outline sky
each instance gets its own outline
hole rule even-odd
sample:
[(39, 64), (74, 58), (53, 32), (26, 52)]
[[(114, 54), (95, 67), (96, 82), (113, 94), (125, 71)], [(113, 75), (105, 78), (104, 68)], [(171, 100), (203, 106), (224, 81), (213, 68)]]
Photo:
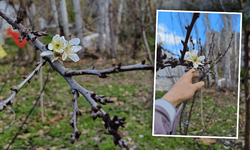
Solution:
[[(157, 32), (157, 43), (159, 42), (163, 42), (163, 48), (169, 50), (175, 54), (177, 55), (179, 54), (179, 50), (183, 50), (183, 45), (181, 44), (181, 40), (185, 41), (186, 31), (185, 26), (189, 25), (191, 22), (193, 13), (189, 12), (176, 12), (162, 11), (158, 11)], [(201, 39), (201, 44), (203, 45), (206, 39), (205, 33), (204, 16), (202, 12), (200, 12), (200, 17), (197, 19), (195, 24), (192, 30), (191, 35), (193, 38), (195, 43), (200, 37)], [(220, 32), (220, 31), (224, 26), (223, 24), (222, 13), (212, 13), (204, 12), (209, 14), (208, 15), (208, 16), (210, 24), (210, 28), (213, 30)], [(231, 20), (232, 30), (236, 30), (239, 34), (241, 29), (241, 27), (240, 29), (241, 23), (241, 15), (239, 14), (230, 14), (231, 16)], [(209, 31), (208, 27), (207, 26), (207, 31)]]

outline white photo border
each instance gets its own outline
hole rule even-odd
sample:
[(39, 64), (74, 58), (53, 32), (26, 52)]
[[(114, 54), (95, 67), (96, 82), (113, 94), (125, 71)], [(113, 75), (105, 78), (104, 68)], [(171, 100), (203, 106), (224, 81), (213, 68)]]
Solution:
[[(152, 131), (152, 136), (171, 137), (177, 137), (196, 138), (209, 138), (226, 139), (238, 139), (239, 120), (239, 108), (240, 90), (240, 80), (241, 54), (241, 49), (242, 31), (242, 13), (240, 12), (220, 12), (202, 11), (193, 11), (175, 10), (157, 10), (156, 15), (156, 20), (155, 45), (155, 61), (154, 76), (154, 80), (153, 105), (153, 112)], [(158, 13), (161, 12), (174, 12), (193, 13), (204, 13), (229, 14), (236, 14), (240, 15), (240, 33), (239, 52), (239, 57), (238, 80), (238, 93), (237, 112), (237, 122), (236, 137), (229, 137), (211, 136), (198, 136), (180, 135), (168, 135), (158, 134), (154, 134), (154, 125), (155, 117), (154, 119), (155, 113), (155, 99), (156, 73), (156, 69), (157, 51), (157, 35), (158, 29), (157, 31), (158, 23)]]

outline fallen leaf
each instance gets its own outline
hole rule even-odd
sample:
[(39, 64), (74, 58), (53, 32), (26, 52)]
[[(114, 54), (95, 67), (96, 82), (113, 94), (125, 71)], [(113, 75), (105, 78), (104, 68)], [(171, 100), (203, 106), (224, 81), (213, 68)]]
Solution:
[(0, 97), (1, 102), (4, 98), (3, 96), (0, 96)]
[(115, 102), (116, 100), (117, 102), (117, 97), (112, 97), (111, 100)]
[[(7, 145), (3, 146), (4, 149), (7, 149), (9, 144), (5, 144)], [(12, 145), (9, 147), (11, 150)]]
[(57, 150), (57, 147), (53, 146), (53, 147), (48, 148), (51, 150)]
[(45, 148), (41, 147), (37, 148), (35, 149), (37, 150), (45, 150)]
[(44, 131), (43, 130), (39, 130), (37, 134), (38, 135), (43, 136), (44, 135)]
[(57, 122), (62, 119), (62, 116), (61, 115), (57, 115), (57, 116), (51, 118), (50, 121), (53, 122)]
[(203, 143), (208, 144), (214, 143), (218, 140), (217, 139), (209, 138), (200, 138), (200, 139)]
[(26, 133), (28, 134), (18, 135), (17, 138), (24, 139), (28, 139), (31, 135), (31, 133)]

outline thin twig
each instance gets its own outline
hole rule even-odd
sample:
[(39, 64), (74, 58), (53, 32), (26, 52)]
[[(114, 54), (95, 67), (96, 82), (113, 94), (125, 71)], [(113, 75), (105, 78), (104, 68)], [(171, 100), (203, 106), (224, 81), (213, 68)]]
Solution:
[(12, 105), (14, 101), (14, 98), (16, 95), (24, 85), (28, 82), (30, 82), (31, 78), (36, 74), (37, 74), (37, 73), (41, 67), (45, 64), (46, 60), (45, 62), (44, 58), (34, 70), (35, 71), (31, 72), (29, 76), (22, 82), (16, 87), (12, 87), (11, 89), (13, 92), (10, 97), (7, 98), (7, 99), (0, 102), (0, 111), (2, 111), (6, 106), (7, 105)]
[(94, 70), (94, 67), (90, 68), (92, 69), (82, 70), (69, 70), (65, 72), (65, 76), (69, 76), (82, 75), (96, 75), (100, 77), (101, 78), (105, 78), (109, 76), (106, 74), (109, 74), (123, 72), (127, 71), (142, 70), (153, 70), (154, 68), (154, 66), (153, 65), (149, 65), (145, 64), (145, 61), (142, 61), (141, 63), (133, 65), (125, 66), (121, 66), (121, 63), (117, 64), (115, 67), (107, 69), (101, 70)]
[[(214, 99), (215, 102), (212, 113), (210, 116), (210, 117), (205, 126), (206, 127), (203, 127), (202, 131), (197, 134), (197, 135), (201, 135), (205, 132), (208, 125), (212, 118), (216, 108), (217, 100)], [(219, 99), (220, 95), (221, 94), (218, 95), (219, 97), (215, 99)]]
[(73, 116), (70, 121), (70, 123), (73, 129), (73, 133), (71, 135), (71, 143), (73, 144), (76, 138), (78, 140), (81, 134), (82, 133), (78, 130), (77, 125), (77, 118), (78, 114), (80, 117), (81, 113), (78, 109), (77, 100), (77, 99), (79, 95), (77, 91), (75, 90), (70, 91), (72, 92), (73, 96), (72, 103), (73, 101)]
[(44, 83), (43, 89), (42, 89), (40, 94), (37, 98), (35, 103), (29, 112), (26, 116), (25, 120), (23, 121), (21, 126), (19, 128), (18, 132), (17, 132), (12, 140), (8, 146), (6, 150), (8, 150), (10, 147), (14, 142), (17, 137), (20, 133), (24, 124), (25, 124), (31, 114), (37, 105), (40, 99), (41, 95), (44, 90), (48, 80), (49, 75), (49, 71), (48, 71), (46, 79)]
[(7, 130), (14, 124), (16, 115), (15, 111), (10, 107), (12, 106), (7, 107), (12, 111), (14, 116), (13, 117), (12, 122), (6, 127), (5, 128), (1, 133), (0, 131), (0, 134), (2, 134)]
[(182, 41), (182, 43), (184, 47), (183, 46), (183, 51), (179, 51), (181, 52), (181, 56), (180, 61), (183, 65), (184, 61), (184, 57), (186, 52), (189, 51), (188, 48), (188, 46), (187, 46), (190, 35), (194, 24), (195, 24), (196, 20), (198, 19), (200, 14), (198, 13), (194, 13), (192, 19), (191, 24), (184, 28), (188, 29), (187, 30), (187, 33), (185, 38), (185, 42)]
[(219, 63), (220, 61), (225, 55), (230, 48), (231, 46), (234, 33), (233, 33), (231, 37), (229, 45), (227, 49), (222, 55), (218, 55), (218, 56), (215, 61), (217, 65), (218, 61)]
[(2, 91), (7, 84), (8, 81), (12, 76), (16, 68), (20, 62), (20, 61), (20, 60), (16, 62), (18, 63), (13, 64), (12, 69), (8, 76), (5, 80), (3, 85), (0, 90), (0, 95)]

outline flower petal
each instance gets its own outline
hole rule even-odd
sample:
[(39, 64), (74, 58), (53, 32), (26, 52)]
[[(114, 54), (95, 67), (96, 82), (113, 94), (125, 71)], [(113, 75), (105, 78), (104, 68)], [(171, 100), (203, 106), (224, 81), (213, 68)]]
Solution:
[(53, 55), (53, 52), (51, 51), (45, 51), (41, 53), (40, 56), (46, 56)]
[(72, 45), (79, 45), (80, 43), (80, 39), (78, 38), (73, 38), (75, 39), (72, 39), (68, 42)]
[(75, 62), (79, 61), (79, 58), (77, 54), (69, 54), (70, 59), (71, 59)]
[(189, 56), (190, 58), (190, 52), (186, 52), (184, 58), (186, 61)]
[(64, 51), (64, 49), (60, 49), (58, 50), (54, 50), (59, 53), (63, 53)]
[(53, 50), (53, 44), (51, 43), (49, 43), (48, 48), (49, 50)]
[(58, 60), (59, 57), (54, 57), (52, 60), (53, 63), (54, 61)]
[(82, 48), (82, 46), (73, 46), (70, 50), (70, 51), (75, 53), (81, 50)]
[(68, 42), (66, 41), (64, 36), (63, 35), (60, 39), (60, 43), (61, 42), (63, 43)]
[(197, 68), (198, 66), (198, 64), (197, 63), (193, 63), (194, 68)]
[(53, 38), (52, 40), (55, 41), (59, 40), (60, 36), (59, 34), (56, 34)]
[(65, 51), (62, 56), (62, 59), (63, 61), (67, 59), (67, 55)]
[(198, 60), (203, 61), (205, 58), (205, 56), (200, 56), (199, 55)]
[(198, 52), (198, 51), (194, 49), (192, 52), (192, 56), (197, 56)]

